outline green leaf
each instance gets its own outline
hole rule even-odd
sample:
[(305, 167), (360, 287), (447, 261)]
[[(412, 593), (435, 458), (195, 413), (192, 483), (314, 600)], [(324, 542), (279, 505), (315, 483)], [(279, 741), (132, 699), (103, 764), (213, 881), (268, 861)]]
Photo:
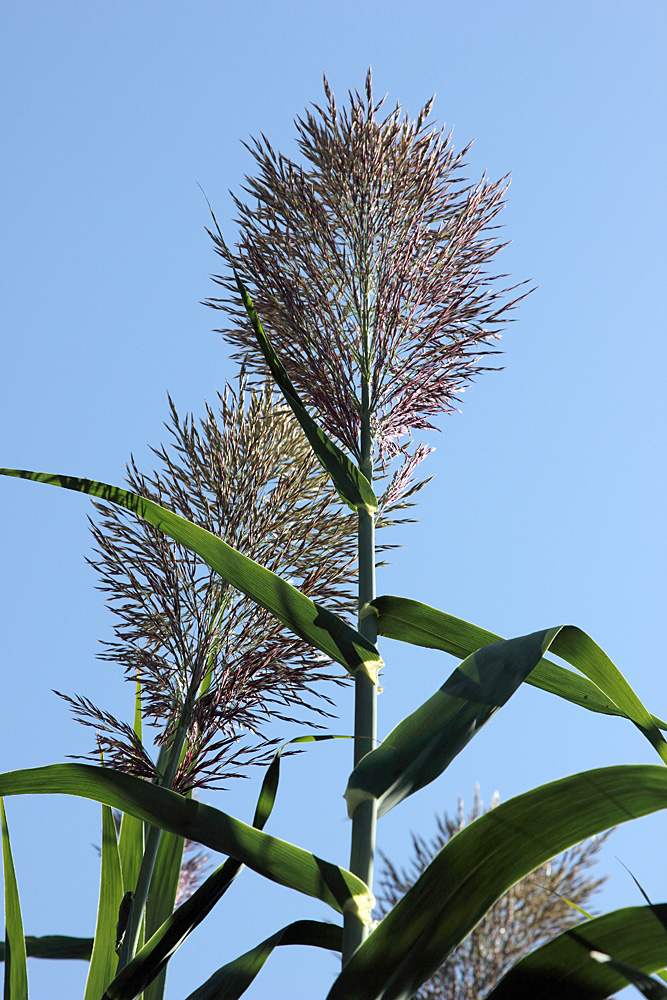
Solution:
[(371, 513), (378, 509), (378, 502), (370, 483), (360, 470), (338, 446), (334, 444), (310, 416), (262, 327), (261, 322), (245, 287), (237, 272), (233, 269), (237, 285), (261, 351), (274, 378), (302, 428), (316, 456), (329, 475), (337, 491), (345, 503), (353, 510), (364, 509)]
[(144, 990), (149, 991), (163, 980), (167, 964), (175, 952), (218, 902), (243, 868), (243, 863), (228, 858), (183, 904), (166, 919), (134, 957), (118, 974), (104, 994), (103, 1000), (135, 1000)]
[(560, 1000), (566, 996), (569, 1000), (602, 1000), (626, 986), (625, 978), (611, 966), (598, 963), (589, 955), (591, 951), (610, 953), (646, 973), (659, 972), (667, 963), (667, 903), (623, 908), (580, 924), (560, 934), (516, 963), (488, 995), (486, 1000)]
[[(208, 914), (222, 897), (244, 866), (240, 861), (229, 857), (176, 911), (169, 915), (134, 958), (119, 974), (105, 994), (105, 1000), (132, 1000), (146, 989), (146, 1000), (150, 999), (150, 992), (163, 977), (163, 973), (169, 960), (189, 935)], [(281, 747), (276, 754), (264, 777), (252, 825), (261, 831), (271, 814), (275, 800), (279, 779)], [(340, 737), (329, 735), (299, 737), (289, 742), (308, 742), (345, 737)]]
[(408, 1000), (442, 963), (507, 889), (521, 878), (567, 848), (607, 828), (667, 807), (667, 770), (663, 766), (631, 765), (604, 768), (577, 774), (537, 788), (499, 805), (467, 826), (446, 844), (411, 888), (358, 949), (335, 982), (326, 1000)]
[(667, 743), (649, 713), (614, 664), (586, 633), (574, 626), (565, 625), (509, 640), (501, 640), (483, 646), (464, 660), (439, 691), (397, 726), (380, 745), (361, 760), (351, 775), (345, 795), (351, 816), (361, 800), (376, 798), (380, 817), (406, 797), (437, 778), (487, 721), (512, 695), (540, 662), (544, 653), (549, 649), (580, 669), (637, 726), (667, 764)]
[(98, 1000), (115, 975), (117, 963), (116, 944), (116, 933), (120, 904), (124, 896), (115, 820), (111, 808), (106, 805), (102, 805), (102, 839), (100, 889), (97, 919), (93, 950), (85, 989), (84, 1000)]
[[(49, 935), (39, 937), (25, 936), (25, 944), (27, 957), (31, 957), (47, 959), (74, 959), (90, 961), (93, 945), (93, 938), (81, 938), (59, 935)], [(4, 942), (0, 942), (0, 962), (5, 960), (5, 949)]]
[(44, 483), (91, 495), (126, 508), (153, 525), (173, 539), (196, 553), (228, 582), (268, 611), (298, 636), (344, 666), (353, 674), (360, 668), (377, 683), (377, 672), (382, 663), (376, 647), (335, 614), (312, 601), (280, 577), (246, 557), (206, 530), (167, 510), (154, 502), (121, 488), (90, 480), (23, 470), (0, 469), (0, 474)]
[(370, 483), (344, 452), (332, 442), (310, 416), (262, 327), (261, 322), (248, 293), (234, 265), (232, 256), (227, 247), (211, 205), (202, 189), (217, 231), (220, 245), (224, 249), (228, 262), (231, 267), (243, 302), (261, 351), (273, 376), (306, 436), (316, 456), (329, 475), (343, 501), (354, 510), (362, 508), (372, 513), (378, 508), (378, 502)]
[(667, 987), (661, 983), (648, 976), (640, 970), (600, 952), (592, 951), (591, 958), (602, 964), (607, 964), (617, 972), (629, 983), (635, 986), (641, 994), (652, 1000), (667, 1000)]
[(28, 1000), (28, 986), (25, 941), (19, 897), (4, 804), (0, 797), (0, 814), (4, 876), (5, 914), (5, 955), (4, 1000)]
[[(145, 937), (148, 942), (159, 929), (173, 914), (177, 895), (185, 842), (184, 838), (175, 834), (163, 832), (161, 838), (150, 887), (146, 910), (146, 927)], [(146, 988), (144, 1000), (162, 1000), (166, 976), (166, 966)]]
[[(376, 613), (378, 634), (416, 645), (442, 650), (463, 659), (482, 646), (499, 641), (503, 637), (414, 600), (387, 595), (377, 598), (367, 606), (367, 613)], [(597, 684), (544, 658), (526, 679), (527, 683), (595, 712), (625, 717), (626, 713), (611, 697), (605, 697)], [(667, 731), (667, 723), (650, 715), (651, 724)], [(554, 649), (555, 654), (568, 657)], [(602, 654), (615, 670), (611, 661)]]
[(334, 925), (312, 920), (301, 920), (288, 925), (255, 947), (219, 969), (209, 980), (188, 996), (187, 1000), (236, 1000), (243, 995), (254, 980), (275, 947), (289, 945), (308, 945), (339, 952), (342, 947), (342, 928)]
[(68, 763), (0, 774), (0, 795), (27, 794), (71, 794), (101, 802), (136, 816), (152, 825), (195, 841), (240, 861), (268, 879), (319, 899), (341, 912), (344, 908), (368, 917), (374, 900), (366, 885), (356, 876), (293, 845), (268, 835), (214, 808), (133, 776), (92, 765)]
[(401, 801), (438, 777), (488, 720), (514, 693), (539, 661), (558, 633), (559, 629), (550, 629), (525, 636), (484, 646), (466, 658), (440, 689), (417, 710), (398, 724), (378, 747), (364, 756), (351, 774), (345, 796), (350, 817), (361, 801), (375, 798), (378, 804), (378, 817), (382, 816)]

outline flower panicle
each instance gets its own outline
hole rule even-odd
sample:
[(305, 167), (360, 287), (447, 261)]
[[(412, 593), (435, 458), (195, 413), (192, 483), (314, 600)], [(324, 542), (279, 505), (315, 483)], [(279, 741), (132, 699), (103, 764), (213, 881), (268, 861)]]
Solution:
[[(360, 461), (361, 383), (368, 380), (376, 449), (383, 463), (398, 454), (394, 442), (431, 427), (439, 414), (456, 411), (457, 395), (481, 372), (491, 369), (485, 359), (498, 353), (496, 343), (518, 302), (530, 292), (519, 285), (504, 285), (505, 276), (490, 269), (497, 254), (507, 244), (497, 239), (497, 216), (503, 205), (510, 177), (471, 183), (463, 174), (469, 145), (456, 152), (451, 133), (430, 123), (433, 98), (412, 122), (399, 105), (378, 119), (384, 100), (374, 100), (370, 70), (363, 95), (350, 91), (348, 105), (340, 108), (325, 77), (325, 103), (312, 105), (295, 123), (301, 163), (275, 151), (264, 134), (247, 145), (258, 172), (246, 177), (241, 198), (233, 195), (240, 232), (232, 263), (248, 287), (265, 328), (296, 387), (328, 433)], [(236, 281), (224, 274), (214, 278), (225, 293), (207, 304), (227, 311), (233, 323), (221, 330), (252, 378), (264, 377), (264, 363), (237, 297)], [(214, 236), (215, 249), (228, 261), (228, 252)]]
[[(174, 786), (183, 792), (241, 775), (249, 765), (266, 764), (272, 744), (263, 734), (269, 719), (315, 725), (314, 719), (330, 717), (332, 701), (323, 689), (325, 681), (342, 682), (329, 663), (264, 610), (223, 581), (200, 557), (121, 509), (97, 502), (98, 517), (92, 527), (96, 550), (91, 560), (115, 620), (113, 640), (104, 642), (101, 658), (119, 663), (132, 683), (141, 676), (142, 712), (156, 747), (168, 747), (185, 726), (188, 734)], [(242, 372), (237, 389), (228, 386), (215, 407), (207, 404), (202, 420), (180, 417), (171, 398), (167, 443), (153, 450), (157, 468), (144, 476), (131, 459), (127, 474), (128, 487), (200, 525), (281, 576), (292, 579), (305, 594), (347, 617), (354, 613), (351, 572), (355, 559), (356, 521), (345, 512), (292, 415), (268, 387), (248, 389)], [(98, 728), (108, 764), (153, 778), (156, 769), (130, 729), (83, 699), (76, 700), (77, 718)]]

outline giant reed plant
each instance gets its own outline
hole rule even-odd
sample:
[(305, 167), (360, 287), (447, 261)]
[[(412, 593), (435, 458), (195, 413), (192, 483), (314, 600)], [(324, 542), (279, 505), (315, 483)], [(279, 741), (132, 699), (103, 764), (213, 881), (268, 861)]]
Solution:
[[(231, 251), (215, 223), (213, 238), (227, 270), (218, 277), (230, 323), (224, 330), (251, 378), (271, 377), (303, 433), (300, 446), (351, 511), (327, 530), (298, 567), (287, 544), (302, 498), (280, 513), (269, 543), (247, 529), (254, 488), (252, 462), (242, 467), (235, 508), (229, 508), (227, 451), (208, 480), (200, 483), (193, 423), (174, 421), (181, 458), (163, 475), (145, 478), (132, 468), (129, 489), (69, 476), (5, 469), (1, 473), (87, 493), (103, 503), (107, 534), (98, 535), (103, 580), (116, 596), (117, 642), (110, 650), (139, 681), (133, 733), (83, 699), (72, 699), (82, 720), (101, 724), (105, 766), (71, 763), (0, 775), (0, 795), (64, 792), (103, 802), (102, 870), (99, 913), (86, 1000), (155, 997), (167, 961), (247, 865), (268, 879), (320, 900), (343, 916), (344, 927), (323, 921), (297, 920), (219, 970), (189, 998), (239, 998), (278, 945), (305, 944), (342, 951), (343, 967), (326, 1000), (409, 1000), (513, 884), (573, 845), (616, 824), (667, 807), (665, 724), (650, 714), (606, 654), (582, 630), (564, 624), (508, 640), (418, 601), (375, 593), (376, 519), (407, 500), (415, 469), (429, 449), (412, 439), (455, 406), (457, 394), (481, 370), (520, 295), (492, 273), (505, 181), (470, 183), (462, 178), (465, 151), (455, 153), (448, 135), (429, 126), (430, 101), (413, 124), (397, 109), (380, 118), (369, 75), (363, 96), (355, 92), (342, 110), (326, 85), (326, 103), (296, 121), (303, 164), (281, 156), (263, 139), (251, 147), (259, 172), (245, 184), (252, 203), (238, 199), (240, 239)], [(631, 720), (659, 754), (662, 764), (609, 767), (566, 777), (504, 802), (466, 826), (437, 852), (416, 881), (375, 927), (371, 920), (376, 820), (437, 777), (525, 681), (589, 710)], [(356, 683), (354, 764), (345, 795), (353, 826), (349, 870), (263, 832), (277, 792), (280, 750), (267, 769), (251, 826), (189, 797), (190, 788), (243, 763), (236, 740), (238, 722), (260, 738), (249, 753), (260, 753), (264, 709), (286, 719), (311, 700), (309, 684), (280, 687), (295, 666), (320, 664), (339, 663)], [(557, 995), (600, 999), (631, 980), (661, 996), (645, 974), (667, 965), (667, 903), (586, 920), (520, 960), (492, 990), (492, 998)], [(462, 661), (442, 687), (377, 744), (376, 696), (382, 636), (446, 651)], [(26, 997), (25, 953), (61, 956), (90, 952), (91, 942), (24, 938), (8, 833), (3, 814), (6, 897), (6, 992), (15, 1000)], [(172, 913), (184, 837), (227, 855), (226, 862)], [(334, 566), (350, 565), (350, 526), (356, 531), (357, 628), (344, 615), (353, 573), (318, 591), (317, 570), (330, 543)], [(142, 740), (144, 712), (157, 725), (160, 754), (153, 763)], [(264, 653), (257, 662), (240, 642), (251, 620)], [(152, 529), (133, 527), (112, 505), (150, 524)], [(118, 837), (111, 807), (125, 813)], [(547, 658), (549, 651), (569, 663), (574, 672)], [(258, 698), (252, 682), (270, 678)], [(244, 694), (235, 701), (234, 675)], [(224, 633), (224, 615), (237, 623)], [(281, 445), (287, 426), (268, 448)]]

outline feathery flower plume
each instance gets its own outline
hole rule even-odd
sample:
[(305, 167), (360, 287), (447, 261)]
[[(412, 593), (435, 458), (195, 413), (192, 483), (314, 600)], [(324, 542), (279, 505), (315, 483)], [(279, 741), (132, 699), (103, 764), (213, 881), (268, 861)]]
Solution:
[[(132, 683), (140, 675), (144, 718), (156, 728), (156, 743), (168, 747), (187, 709), (188, 736), (173, 787), (182, 792), (236, 776), (249, 763), (266, 763), (270, 745), (261, 735), (268, 718), (292, 721), (306, 709), (325, 716), (331, 701), (316, 685), (325, 680), (342, 681), (329, 673), (330, 663), (242, 594), (233, 590), (198, 556), (119, 508), (95, 503), (102, 520), (91, 526), (98, 550), (91, 563), (98, 572), (116, 621), (114, 638), (101, 657), (121, 663)], [(181, 420), (171, 400), (170, 446), (153, 449), (161, 468), (146, 477), (131, 462), (127, 478), (129, 488), (196, 522), (271, 570), (290, 580), (310, 597), (347, 617), (355, 606), (349, 589), (356, 557), (356, 518), (340, 510), (340, 503), (290, 411), (276, 401), (270, 389), (247, 391), (241, 376), (239, 390), (226, 389), (216, 414), (209, 405), (199, 427), (191, 416)], [(79, 720), (96, 728), (106, 764), (152, 779), (157, 769), (128, 726), (81, 697), (67, 698)]]
[[(520, 297), (507, 298), (518, 286), (498, 288), (498, 280), (507, 276), (489, 274), (487, 269), (503, 245), (495, 238), (496, 220), (509, 180), (469, 182), (461, 175), (469, 145), (456, 154), (448, 134), (427, 124), (433, 101), (429, 101), (413, 123), (397, 107), (381, 120), (376, 118), (385, 101), (374, 102), (369, 69), (364, 96), (350, 92), (349, 108), (339, 108), (325, 78), (326, 103), (295, 120), (303, 166), (274, 150), (264, 135), (247, 146), (259, 170), (255, 177), (246, 177), (247, 202), (235, 197), (241, 235), (233, 263), (249, 289), (263, 323), (292, 380), (322, 424), (357, 460), (361, 460), (362, 381), (368, 385), (372, 435), (382, 465), (399, 454), (411, 472), (425, 450), (409, 454), (411, 433), (434, 427), (433, 417), (457, 408), (458, 395), (484, 366), (486, 356), (499, 352), (490, 348)], [(227, 294), (207, 303), (230, 313), (236, 325), (220, 330), (252, 373), (264, 375), (266, 368), (239, 301), (233, 277), (215, 276)], [(218, 237), (211, 233), (220, 255), (227, 261), (227, 252)], [(406, 469), (397, 474), (405, 481)]]
[[(606, 877), (593, 878), (590, 871), (609, 832), (576, 846), (522, 879), (503, 895), (434, 975), (415, 995), (414, 1000), (482, 1000), (509, 969), (528, 952), (581, 920), (581, 916), (565, 900), (587, 909), (590, 899), (604, 884)], [(437, 817), (437, 835), (429, 842), (419, 835), (412, 834), (413, 856), (408, 870), (398, 870), (383, 854), (384, 869), (378, 894), (378, 903), (382, 917), (399, 901), (445, 844), (468, 823), (485, 813), (476, 785), (472, 808), (466, 820), (462, 798), (458, 802), (458, 816), (454, 819), (447, 816)], [(497, 792), (491, 801), (491, 810), (499, 803)]]

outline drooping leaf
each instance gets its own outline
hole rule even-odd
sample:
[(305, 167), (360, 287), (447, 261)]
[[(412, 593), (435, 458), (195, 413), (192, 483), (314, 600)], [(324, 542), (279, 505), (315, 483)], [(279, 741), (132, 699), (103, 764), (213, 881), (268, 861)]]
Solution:
[[(39, 937), (25, 936), (26, 956), (47, 959), (72, 959), (89, 961), (92, 953), (93, 943), (93, 938), (82, 938), (60, 935), (48, 935)], [(5, 947), (4, 942), (0, 942), (0, 962), (5, 960)]]
[(626, 980), (613, 966), (596, 962), (590, 955), (591, 951), (610, 953), (646, 974), (661, 970), (667, 963), (667, 903), (650, 906), (639, 906), (620, 909), (580, 924), (558, 935), (517, 962), (488, 995), (486, 1000), (560, 1000), (566, 996), (569, 1000), (603, 1000), (626, 986)]
[(100, 888), (97, 918), (93, 950), (85, 989), (84, 1000), (98, 1000), (114, 977), (117, 965), (116, 936), (120, 905), (124, 894), (115, 820), (111, 808), (106, 805), (102, 805), (102, 838)]
[(254, 980), (273, 950), (278, 946), (295, 945), (308, 945), (339, 952), (342, 947), (342, 928), (334, 925), (312, 920), (301, 920), (288, 925), (252, 949), (221, 968), (201, 986), (188, 996), (187, 1000), (236, 1000), (243, 995)]
[(354, 674), (357, 669), (363, 669), (376, 683), (378, 670), (382, 663), (375, 646), (335, 614), (312, 601), (280, 577), (245, 556), (208, 531), (167, 510), (154, 502), (124, 489), (87, 479), (12, 469), (0, 469), (0, 474), (44, 483), (91, 495), (130, 510), (197, 554), (229, 583), (272, 614), (300, 638), (314, 646)]
[(68, 763), (0, 774), (0, 795), (27, 794), (70, 794), (98, 801), (136, 816), (152, 825), (190, 839), (238, 860), (269, 879), (320, 899), (340, 912), (345, 907), (369, 917), (374, 900), (367, 887), (359, 878), (344, 869), (323, 860), (296, 846), (268, 835), (214, 808), (133, 776), (109, 769), (82, 764)]
[(345, 795), (350, 816), (362, 800), (375, 798), (380, 817), (404, 799), (438, 777), (488, 720), (514, 693), (540, 660), (558, 633), (559, 629), (550, 629), (525, 636), (484, 646), (466, 658), (439, 690), (416, 711), (401, 721), (378, 746), (363, 757), (351, 774)]
[(350, 816), (360, 801), (376, 798), (379, 817), (411, 794), (438, 777), (485, 723), (511, 696), (541, 661), (544, 653), (549, 649), (577, 667), (611, 699), (625, 716), (633, 721), (667, 764), (667, 743), (650, 715), (613, 663), (585, 632), (573, 626), (566, 625), (510, 640), (502, 640), (483, 646), (466, 658), (441, 688), (416, 711), (399, 723), (380, 745), (361, 760), (351, 775), (346, 793)]
[[(416, 645), (442, 650), (463, 659), (482, 646), (502, 640), (500, 636), (415, 600), (387, 595), (376, 599), (367, 607), (377, 613), (377, 634)], [(595, 712), (604, 714), (625, 716), (626, 712), (609, 695), (605, 696), (596, 683), (544, 658), (526, 679), (527, 683)], [(650, 715), (651, 724), (667, 731), (667, 723)], [(554, 653), (569, 659), (565, 654), (554, 649)]]
[(609, 827), (667, 807), (667, 770), (663, 766), (630, 765), (604, 768), (578, 774), (547, 784), (497, 806), (464, 828), (443, 847), (417, 881), (352, 956), (333, 986), (326, 1000), (409, 1000), (507, 889), (525, 875), (569, 847)]
[(25, 941), (20, 903), (4, 803), (0, 797), (0, 814), (4, 876), (5, 914), (5, 941), (4, 1000), (28, 1000), (28, 985)]
[[(151, 990), (156, 984), (171, 957), (196, 927), (203, 920), (222, 897), (245, 865), (233, 858), (229, 858), (216, 871), (212, 873), (190, 897), (157, 928), (145, 945), (115, 979), (105, 994), (105, 1000), (132, 1000), (146, 989), (146, 1000), (149, 1000)], [(270, 816), (274, 805), (279, 782), (281, 747), (276, 753), (264, 777), (253, 819), (253, 826), (261, 831)], [(345, 738), (330, 734), (313, 736), (309, 735), (293, 739), (290, 743), (312, 742), (332, 739)]]

